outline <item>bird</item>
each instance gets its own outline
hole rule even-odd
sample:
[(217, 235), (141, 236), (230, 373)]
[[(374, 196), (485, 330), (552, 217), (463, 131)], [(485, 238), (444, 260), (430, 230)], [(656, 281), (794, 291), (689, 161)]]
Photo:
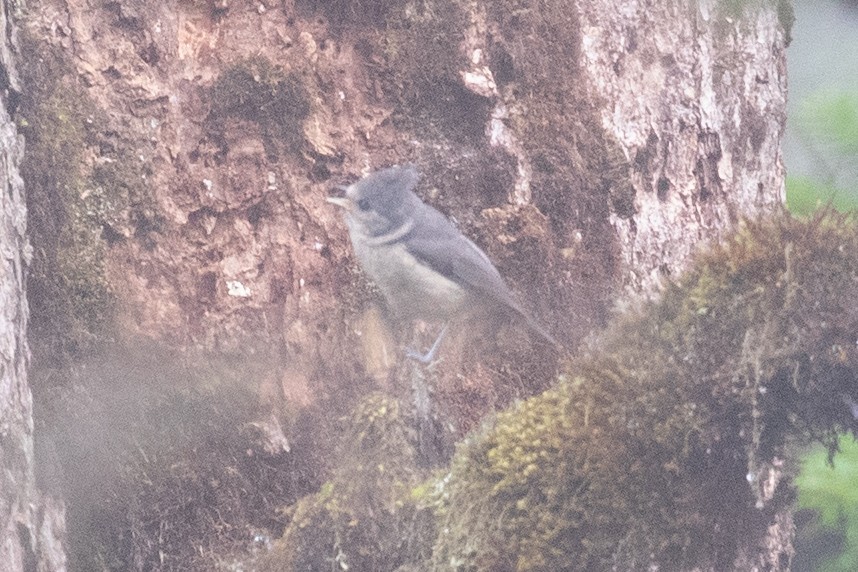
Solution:
[(328, 197), (329, 202), (343, 209), (354, 253), (365, 273), (377, 286), (394, 315), (402, 319), (443, 322), (444, 326), (429, 351), (423, 354), (409, 349), (408, 356), (425, 364), (434, 360), (451, 321), (468, 315), (477, 308), (517, 317), (541, 338), (556, 347), (562, 347), (519, 303), (499, 272), (484, 251), (468, 238), (443, 214), (420, 199), (414, 191), (420, 177), (413, 164), (384, 168), (369, 174), (352, 184), (338, 187), (345, 195)]

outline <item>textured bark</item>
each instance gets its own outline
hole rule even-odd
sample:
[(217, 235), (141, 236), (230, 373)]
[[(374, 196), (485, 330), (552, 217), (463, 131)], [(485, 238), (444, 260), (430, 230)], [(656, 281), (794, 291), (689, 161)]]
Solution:
[(16, 3), (4, 1), (0, 13), (0, 67), (4, 84), (0, 100), (0, 224), (0, 572), (34, 571), (60, 571), (65, 569), (64, 536), (64, 505), (61, 500), (40, 493), (36, 486), (33, 431), (33, 404), (28, 379), (30, 357), (27, 339), (28, 311), (25, 274), (32, 251), (27, 239), (27, 214), (23, 182), (19, 173), (19, 166), (24, 149), (23, 139), (18, 133), (12, 117), (20, 91), (17, 69), (16, 28), (9, 16)]
[[(84, 284), (94, 301), (107, 292), (116, 305), (88, 307), (86, 315), (104, 313), (104, 318), (65, 328), (64, 334), (85, 330), (84, 340), (148, 339), (183, 350), (275, 353), (280, 360), (263, 389), (298, 407), (335, 402), (332, 418), (347, 410), (353, 395), (389, 377), (396, 351), (365, 309), (375, 296), (357, 271), (339, 214), (323, 201), (332, 186), (381, 166), (413, 160), (425, 176), (418, 192), (449, 215), (484, 248), (525, 301), (570, 348), (606, 322), (621, 293), (654, 293), (662, 276), (680, 274), (698, 243), (717, 239), (742, 217), (769, 212), (783, 201), (783, 169), (779, 147), (785, 114), (785, 36), (775, 5), (761, 1), (731, 14), (732, 2), (581, 0), (518, 1), (440, 0), (407, 3), (348, 0), (279, 2), (42, 0), (32, 2), (26, 25), (36, 60), (50, 53), (64, 64), (52, 70), (69, 99), (60, 117), (78, 116), (85, 132), (67, 146), (80, 151), (80, 173), (65, 185), (79, 210), (65, 215), (97, 249)], [(550, 385), (557, 369), (545, 351), (531, 351), (521, 334), (507, 332), (499, 341), (502, 351), (466, 360), (451, 350), (440, 370), (435, 395), (463, 433), (492, 408)], [(784, 513), (773, 518), (771, 539), (747, 547), (736, 568), (777, 567), (790, 550), (790, 518)], [(50, 337), (51, 296), (34, 296), (34, 318)]]
[(785, 124), (786, 86), (785, 36), (773, 4), (730, 17), (723, 1), (649, 3), (599, 0), (580, 3), (584, 36), (582, 61), (595, 97), (602, 102), (600, 113), (603, 126), (618, 139), (633, 168), (637, 213), (627, 220), (614, 217), (627, 270), (626, 283), (635, 290), (654, 288), (661, 275), (677, 275), (699, 242), (716, 240), (741, 217), (753, 217), (776, 209), (784, 200), (784, 172), (780, 144)]

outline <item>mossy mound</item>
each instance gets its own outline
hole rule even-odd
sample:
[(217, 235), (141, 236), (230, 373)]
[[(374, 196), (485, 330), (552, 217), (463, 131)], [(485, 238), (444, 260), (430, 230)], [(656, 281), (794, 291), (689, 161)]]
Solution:
[(855, 219), (827, 212), (809, 221), (782, 216), (770, 221), (744, 224), (737, 233), (702, 256), (688, 276), (668, 287), (661, 300), (618, 322), (603, 338), (598, 350), (576, 362), (555, 388), (499, 415), (493, 424), (460, 447), (445, 483), (433, 563), (435, 569), (502, 571), (644, 569), (652, 562), (666, 569), (731, 568), (739, 546), (764, 535), (773, 514), (789, 503), (788, 487), (779, 487), (774, 496), (764, 492), (767, 467), (784, 456), (787, 442), (819, 439), (834, 448), (838, 432), (858, 430), (852, 410), (858, 399), (858, 229)]
[(345, 420), (344, 437), (338, 452), (338, 465), (329, 481), (315, 494), (302, 499), (288, 510), (291, 522), (284, 535), (267, 557), (256, 565), (259, 572), (293, 570), (326, 572), (332, 569), (387, 571), (402, 570), (412, 564), (427, 560), (433, 534), (431, 514), (420, 508), (413, 492), (418, 479), (412, 435), (395, 399), (378, 393), (368, 395), (358, 404), (350, 418)]

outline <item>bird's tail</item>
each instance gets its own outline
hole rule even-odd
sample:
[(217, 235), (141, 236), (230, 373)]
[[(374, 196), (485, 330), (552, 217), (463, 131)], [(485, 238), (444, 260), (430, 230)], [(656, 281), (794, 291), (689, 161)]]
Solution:
[(527, 312), (516, 305), (514, 308), (516, 312), (532, 332), (536, 334), (543, 340), (553, 346), (559, 351), (565, 351), (565, 347), (553, 336), (534, 318)]

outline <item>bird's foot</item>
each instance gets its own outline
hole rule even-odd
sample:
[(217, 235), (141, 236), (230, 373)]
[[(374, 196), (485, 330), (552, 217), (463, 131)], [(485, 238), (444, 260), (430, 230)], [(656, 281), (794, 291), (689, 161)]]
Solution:
[(406, 348), (406, 356), (424, 365), (430, 364), (436, 361), (437, 354), (443, 339), (448, 329), (448, 325), (445, 325), (431, 347), (426, 353), (422, 353), (412, 348)]

